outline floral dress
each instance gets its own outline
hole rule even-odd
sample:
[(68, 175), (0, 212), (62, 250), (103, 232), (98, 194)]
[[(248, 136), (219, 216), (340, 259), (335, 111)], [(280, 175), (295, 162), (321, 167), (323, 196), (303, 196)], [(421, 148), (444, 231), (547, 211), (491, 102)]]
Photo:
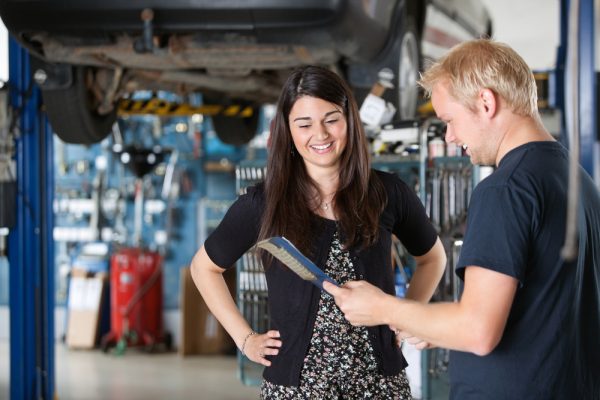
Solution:
[[(315, 323), (309, 349), (305, 357), (298, 387), (277, 385), (263, 379), (261, 387), (261, 399), (395, 399), (408, 400), (412, 399), (409, 384), (404, 371), (395, 376), (384, 376), (378, 373), (377, 362), (373, 355), (373, 351), (366, 327), (355, 327), (348, 323), (330, 295), (322, 290)], [(354, 268), (348, 252), (344, 251), (337, 232), (336, 231), (328, 257), (325, 270), (330, 276), (341, 284), (356, 279)]]

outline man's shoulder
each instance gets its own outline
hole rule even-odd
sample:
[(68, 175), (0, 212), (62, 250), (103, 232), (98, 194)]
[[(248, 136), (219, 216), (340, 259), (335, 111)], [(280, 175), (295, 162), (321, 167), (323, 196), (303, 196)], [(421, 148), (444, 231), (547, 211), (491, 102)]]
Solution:
[(568, 164), (568, 152), (560, 143), (553, 141), (543, 141), (541, 142), (530, 142), (517, 147), (508, 152), (501, 161), (497, 170), (505, 172), (504, 174), (510, 176), (514, 174), (533, 174), (541, 176), (546, 175), (542, 172), (549, 170), (553, 170), (564, 171)]
[(560, 181), (565, 177), (568, 170), (568, 157), (563, 146), (556, 142), (531, 142), (520, 146), (508, 152), (502, 160), (494, 172), (479, 183), (480, 190), (492, 187), (503, 187), (510, 190), (515, 189), (521, 189), (527, 191), (531, 190), (535, 185), (547, 179)]

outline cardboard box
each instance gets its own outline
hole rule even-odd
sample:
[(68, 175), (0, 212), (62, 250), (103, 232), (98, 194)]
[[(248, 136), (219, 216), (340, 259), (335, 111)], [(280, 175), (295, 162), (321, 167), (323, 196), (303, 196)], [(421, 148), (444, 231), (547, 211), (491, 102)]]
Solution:
[[(181, 356), (196, 355), (229, 354), (233, 352), (235, 348), (235, 344), (228, 334), (210, 311), (198, 291), (193, 281), (189, 267), (181, 268), (181, 325), (182, 339), (179, 351)], [(232, 296), (235, 292), (235, 268), (225, 272), (224, 276)]]
[(99, 323), (102, 317), (102, 307), (103, 301), (107, 301), (106, 297), (107, 275), (103, 273), (88, 276), (84, 273), (74, 269), (70, 281), (68, 304), (68, 319), (66, 337), (66, 343), (70, 348), (91, 349), (95, 347), (98, 342), (99, 332)]

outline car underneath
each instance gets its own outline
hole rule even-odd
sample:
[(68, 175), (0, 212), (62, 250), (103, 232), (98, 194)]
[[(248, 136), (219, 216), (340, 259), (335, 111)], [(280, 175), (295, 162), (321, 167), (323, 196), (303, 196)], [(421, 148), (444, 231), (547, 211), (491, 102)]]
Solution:
[[(367, 94), (381, 69), (387, 68), (394, 72), (394, 89), (384, 94), (397, 110), (397, 118), (408, 119), (415, 117), (418, 95), (416, 81), (422, 65), (421, 42), (424, 36), (427, 9), (435, 3), (452, 3), (441, 1), (372, 1), (368, 6), (361, 0), (309, 0), (301, 2), (270, 0), (254, 2), (248, 7), (245, 2), (201, 0), (193, 3), (175, 0), (168, 3), (149, 0), (133, 4), (112, 0), (101, 2), (71, 2), (67, 4), (37, 0), (25, 2), (14, 0), (0, 0), (0, 16), (16, 39), (31, 52), (33, 77), (41, 88), (45, 109), (54, 131), (64, 142), (86, 144), (99, 142), (109, 134), (119, 112), (119, 103), (137, 91), (169, 91), (185, 98), (188, 94), (202, 93), (204, 101), (221, 106), (221, 110), (231, 110), (230, 104), (241, 104), (252, 113), (212, 115), (215, 131), (223, 142), (235, 145), (246, 144), (256, 133), (259, 109), (263, 104), (276, 102), (283, 83), (293, 68), (308, 64), (324, 65), (343, 75), (354, 89), (359, 101)], [(462, 22), (473, 38), (491, 29), (483, 13), (480, 24)]]

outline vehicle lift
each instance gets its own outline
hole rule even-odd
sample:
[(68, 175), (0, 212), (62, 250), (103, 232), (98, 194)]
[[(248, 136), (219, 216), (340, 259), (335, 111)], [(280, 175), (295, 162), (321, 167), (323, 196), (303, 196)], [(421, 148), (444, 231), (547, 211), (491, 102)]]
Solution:
[(9, 38), (9, 87), (13, 118), (16, 118), (14, 133), (17, 187), (16, 222), (9, 232), (8, 244), (10, 294), (10, 399), (55, 399), (54, 326), (55, 291), (54, 284), (55, 269), (54, 262), (53, 221), (54, 176), (53, 159), (53, 133), (41, 109), (41, 98), (39, 90), (33, 83), (29, 55), (14, 39)]
[[(59, 399), (55, 386), (54, 284), (53, 201), (54, 196), (53, 137), (52, 131), (41, 109), (41, 97), (38, 89), (32, 82), (32, 72), (28, 53), (11, 37), (9, 44), (10, 102), (14, 112), (18, 134), (15, 138), (17, 177), (16, 224), (10, 229), (8, 244), (10, 272), (10, 398), (14, 400), (29, 399)], [(580, 131), (580, 162), (588, 173), (594, 177), (596, 182), (600, 181), (597, 126), (596, 79), (594, 64), (595, 49), (594, 26), (594, 0), (562, 0), (560, 5), (561, 23), (561, 37), (557, 60), (557, 103), (562, 110), (565, 105), (565, 90), (569, 93), (570, 86), (565, 69), (567, 58), (567, 37), (569, 6), (571, 2), (579, 2), (578, 27), (579, 60), (577, 67), (579, 74), (579, 91), (575, 91), (580, 105), (578, 116)]]

